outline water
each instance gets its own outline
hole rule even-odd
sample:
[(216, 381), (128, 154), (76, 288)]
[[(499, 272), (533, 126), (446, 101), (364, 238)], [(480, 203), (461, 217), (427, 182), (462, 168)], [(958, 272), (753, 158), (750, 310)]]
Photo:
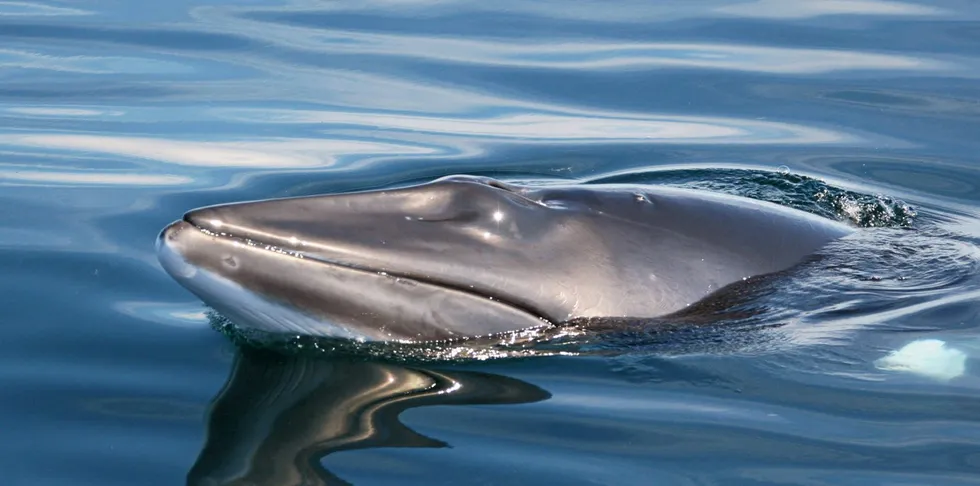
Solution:
[[(977, 357), (980, 353), (980, 176), (975, 161), (980, 145), (980, 17), (972, 1), (734, 0), (635, 2), (361, 2), (300, 0), (117, 2), (0, 1), (0, 302), (4, 311), (0, 333), (1, 483), (13, 485), (250, 484), (626, 484), (980, 484)], [(859, 237), (824, 250), (821, 258), (760, 289), (725, 328), (583, 334), (458, 356), (448, 349), (366, 360), (371, 353), (242, 351), (212, 326), (201, 304), (164, 274), (152, 250), (157, 231), (190, 208), (231, 201), (386, 187), (455, 173), (480, 173), (511, 179), (658, 182), (755, 196), (861, 225)]]

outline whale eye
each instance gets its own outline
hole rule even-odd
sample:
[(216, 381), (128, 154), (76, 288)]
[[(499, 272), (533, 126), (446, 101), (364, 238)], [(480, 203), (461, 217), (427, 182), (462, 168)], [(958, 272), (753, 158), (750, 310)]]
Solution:
[(231, 268), (229, 269), (234, 269), (238, 267), (238, 261), (236, 257), (232, 255), (225, 255), (222, 259), (222, 261), (226, 267)]

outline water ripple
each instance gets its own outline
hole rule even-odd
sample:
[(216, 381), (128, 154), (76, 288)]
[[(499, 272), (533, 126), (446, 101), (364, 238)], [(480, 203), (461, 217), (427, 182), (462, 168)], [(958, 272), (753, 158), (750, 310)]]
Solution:
[(131, 57), (89, 56), (57, 56), (47, 55), (35, 52), (6, 49), (0, 49), (0, 68), (38, 69), (72, 73), (89, 74), (156, 74), (188, 72), (189, 69), (178, 63)]
[(0, 17), (7, 16), (69, 16), (90, 15), (94, 12), (73, 8), (63, 7), (59, 7), (33, 2), (2, 1), (0, 4)]
[(449, 2), (388, 0), (371, 0), (363, 1), (340, 0), (331, 2), (315, 1), (292, 2), (287, 6), (263, 11), (289, 13), (297, 17), (320, 13), (338, 16), (344, 13), (373, 13), (382, 18), (386, 15), (399, 14), (426, 18), (451, 15), (466, 12), (482, 17), (494, 12), (510, 12), (516, 15), (539, 17), (539, 21), (558, 19), (574, 19), (621, 24), (644, 23), (669, 23), (688, 18), (722, 18), (727, 17), (793, 19), (800, 19), (831, 15), (842, 16), (868, 16), (879, 17), (896, 16), (925, 17), (949, 14), (950, 10), (931, 5), (887, 0), (822, 0), (818, 2), (803, 0), (706, 0), (695, 4), (684, 0), (664, 0), (654, 3), (641, 0), (628, 0), (612, 5), (606, 2), (592, 1), (565, 2), (553, 0), (544, 0), (537, 2), (524, 2), (517, 0), (504, 0), (490, 4), (473, 0)]
[(138, 46), (171, 50), (184, 50), (196, 52), (244, 50), (253, 47), (250, 40), (227, 35), (189, 29), (185, 30), (159, 28), (145, 29), (115, 27), (102, 25), (89, 27), (71, 24), (35, 24), (11, 23), (0, 23), (0, 39), (18, 40), (22, 41), (35, 40), (79, 41), (84, 44), (104, 44)]
[(0, 144), (102, 153), (140, 159), (146, 159), (171, 164), (207, 167), (249, 167), (272, 168), (321, 167), (333, 165), (340, 156), (356, 154), (375, 154), (396, 153), (404, 155), (432, 153), (424, 148), (348, 140), (306, 139), (285, 139), (234, 141), (226, 142), (175, 140), (138, 137), (119, 137), (87, 135), (24, 134), (0, 135)]
[(0, 170), (0, 185), (13, 185), (17, 184), (49, 186), (54, 185), (99, 186), (154, 186), (183, 185), (193, 182), (191, 177), (172, 175), (157, 175), (142, 173), (119, 173), (100, 171), (78, 172), (55, 171), (17, 170)]
[(953, 65), (931, 58), (861, 52), (853, 50), (797, 49), (753, 45), (652, 42), (611, 42), (593, 38), (577, 40), (573, 37), (530, 43), (517, 40), (480, 40), (442, 35), (432, 36), (383, 34), (350, 30), (308, 28), (227, 17), (210, 18), (197, 11), (199, 18), (219, 29), (231, 29), (230, 33), (281, 45), (288, 48), (349, 55), (369, 55), (396, 56), (404, 59), (418, 58), (456, 63), (540, 69), (609, 70), (622, 69), (689, 68), (749, 71), (764, 73), (797, 74), (825, 73), (844, 70), (879, 71), (924, 71), (947, 70)]
[(919, 17), (946, 14), (950, 12), (938, 7), (894, 1), (862, 0), (826, 0), (818, 2), (805, 2), (790, 0), (753, 0), (716, 8), (715, 11), (746, 17), (759, 18), (798, 19), (832, 15), (865, 15), (888, 16), (915, 16)]
[(347, 112), (336, 110), (325, 111), (272, 109), (266, 110), (235, 109), (218, 111), (221, 115), (240, 122), (267, 123), (348, 125), (378, 129), (456, 136), (505, 138), (526, 141), (592, 142), (597, 141), (637, 141), (662, 144), (703, 143), (801, 144), (856, 143), (861, 140), (856, 135), (790, 124), (752, 120), (686, 116), (663, 116), (586, 112), (549, 113), (545, 112), (508, 114), (480, 118), (440, 117), (397, 114)]

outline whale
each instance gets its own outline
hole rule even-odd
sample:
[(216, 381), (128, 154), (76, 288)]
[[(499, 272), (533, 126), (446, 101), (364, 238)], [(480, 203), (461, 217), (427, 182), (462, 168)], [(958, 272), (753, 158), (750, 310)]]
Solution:
[(657, 322), (686, 311), (737, 284), (793, 269), (831, 243), (856, 231), (853, 226), (808, 212), (760, 200), (704, 190), (646, 184), (558, 183), (520, 184), (483, 176), (453, 175), (400, 187), (221, 204), (191, 210), (162, 230), (156, 241), (159, 263), (174, 280), (240, 328), (262, 332), (372, 342), (420, 342), (465, 339), (552, 328), (571, 321), (624, 319)]

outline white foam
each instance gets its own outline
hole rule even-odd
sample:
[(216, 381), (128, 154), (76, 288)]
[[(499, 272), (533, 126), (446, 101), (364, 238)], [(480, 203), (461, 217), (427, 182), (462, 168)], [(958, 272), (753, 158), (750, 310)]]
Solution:
[(880, 359), (875, 362), (876, 367), (881, 370), (907, 372), (939, 380), (947, 381), (965, 374), (965, 364), (967, 355), (963, 351), (947, 347), (944, 341), (937, 339), (924, 339), (914, 341)]

